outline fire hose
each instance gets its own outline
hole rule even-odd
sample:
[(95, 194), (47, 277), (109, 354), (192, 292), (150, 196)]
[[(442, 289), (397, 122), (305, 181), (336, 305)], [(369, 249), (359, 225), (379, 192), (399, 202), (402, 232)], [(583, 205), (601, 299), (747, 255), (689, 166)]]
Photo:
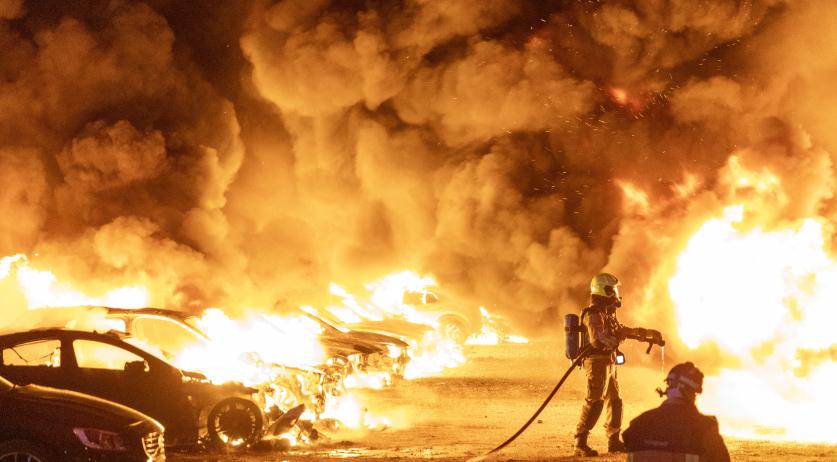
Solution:
[[(541, 405), (522, 427), (508, 439), (493, 449), (481, 455), (470, 458), (465, 462), (478, 462), (483, 460), (488, 456), (499, 451), (509, 445), (523, 433), (546, 407), (575, 368), (580, 366), (583, 361), (593, 350), (592, 344), (587, 344), (582, 348), (578, 349), (579, 341), (578, 335), (581, 330), (578, 317), (572, 314), (565, 317), (566, 344), (567, 356), (574, 359), (559, 381)], [(647, 355), (654, 345), (665, 346), (665, 342), (659, 332), (651, 329), (637, 328), (630, 329), (620, 327), (625, 338), (648, 342)]]
[(575, 368), (579, 366), (592, 350), (592, 346), (588, 345), (580, 351), (580, 352), (563, 375), (559, 381), (541, 405), (523, 426), (514, 434), (504, 442), (493, 449), (482, 455), (468, 459), (466, 462), (478, 462), (483, 460), (488, 456), (506, 447), (524, 432), (546, 407), (563, 384)]

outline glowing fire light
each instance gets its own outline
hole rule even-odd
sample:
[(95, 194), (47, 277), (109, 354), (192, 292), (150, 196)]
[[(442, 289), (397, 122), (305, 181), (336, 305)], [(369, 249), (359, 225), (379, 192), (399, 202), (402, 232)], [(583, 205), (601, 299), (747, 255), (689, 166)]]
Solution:
[[(745, 207), (735, 206), (726, 209), (723, 217), (707, 221), (692, 237), (677, 261), (677, 273), (669, 280), (669, 292), (675, 304), (679, 333), (684, 343), (692, 349), (712, 342), (724, 352), (726, 361), (735, 367), (723, 368), (717, 376), (707, 377), (701, 404), (707, 411), (718, 415), (722, 429), (727, 434), (749, 438), (827, 442), (837, 442), (831, 423), (837, 402), (833, 387), (837, 380), (837, 363), (829, 352), (835, 349), (834, 327), (837, 323), (834, 302), (837, 298), (837, 261), (826, 251), (834, 230), (824, 220), (809, 218), (772, 230), (743, 226)], [(737, 183), (772, 189), (776, 184), (769, 174)]]
[(24, 296), (30, 309), (52, 307), (91, 305), (100, 305), (125, 308), (137, 308), (149, 306), (150, 295), (145, 287), (139, 286), (129, 286), (112, 289), (100, 296), (91, 296), (67, 283), (59, 282), (54, 274), (50, 271), (37, 269), (31, 266), (26, 256), (22, 254), (0, 258), (0, 280), (5, 279), (15, 272), (18, 285)]
[(628, 212), (641, 215), (645, 215), (650, 211), (651, 207), (647, 193), (646, 193), (637, 187), (625, 181), (616, 181), (622, 190), (625, 198), (625, 207)]
[(500, 343), (513, 343), (526, 344), (530, 342), (527, 338), (520, 336), (508, 334), (497, 327), (495, 320), (489, 312), (484, 307), (480, 307), (480, 311), (482, 318), (482, 324), (479, 332), (471, 335), (465, 342), (468, 345), (496, 345)]
[(355, 396), (347, 394), (333, 399), (328, 402), (325, 411), (322, 415), (323, 418), (328, 418), (337, 420), (346, 427), (355, 429), (360, 428), (364, 428), (374, 430), (382, 430), (391, 427), (392, 423), (389, 418), (375, 416), (362, 406), (359, 401)]
[[(312, 321), (300, 316), (283, 317), (271, 315), (253, 314), (234, 320), (218, 308), (209, 308), (195, 322), (209, 337), (209, 341), (191, 344), (188, 348), (176, 353), (174, 362), (183, 367), (202, 372), (215, 382), (222, 382), (234, 380), (250, 384), (266, 383), (272, 380), (271, 374), (277, 373), (269, 366), (273, 364), (298, 367), (311, 366), (324, 362), (325, 354), (318, 340), (319, 326)], [(276, 326), (285, 327), (281, 331)]]
[[(457, 367), (465, 363), (465, 359), (461, 346), (438, 331), (439, 325), (434, 317), (415, 308), (404, 302), (405, 292), (422, 293), (437, 282), (432, 276), (420, 276), (410, 271), (402, 271), (387, 276), (366, 286), (372, 293), (368, 301), (362, 302), (355, 296), (336, 284), (331, 285), (331, 293), (340, 297), (343, 305), (333, 305), (326, 308), (328, 312), (351, 326), (367, 321), (385, 322), (382, 326), (386, 326), (386, 320), (401, 320), (428, 327), (421, 338), (411, 340), (408, 354), (410, 358), (403, 375), (407, 380), (435, 375), (447, 368)], [(367, 378), (360, 377), (349, 381), (363, 383)]]

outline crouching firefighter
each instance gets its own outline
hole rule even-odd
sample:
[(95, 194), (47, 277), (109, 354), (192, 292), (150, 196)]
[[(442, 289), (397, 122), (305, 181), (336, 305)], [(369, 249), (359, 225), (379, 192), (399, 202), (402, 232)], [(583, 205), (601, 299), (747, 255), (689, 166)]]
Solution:
[(703, 373), (690, 362), (684, 362), (673, 367), (665, 380), (667, 386), (664, 392), (657, 388), (659, 395), (667, 397), (660, 407), (649, 410), (633, 419), (624, 433), (624, 440), (629, 452), (628, 462), (652, 462), (663, 460), (682, 462), (730, 462), (730, 456), (718, 428), (718, 423), (715, 417), (701, 414), (695, 404), (696, 394), (702, 393)]
[[(621, 325), (616, 318), (616, 309), (622, 306), (618, 288), (619, 281), (613, 274), (601, 273), (592, 278), (590, 289), (591, 293), (591, 305), (583, 309), (579, 326), (577, 316), (568, 314), (565, 318), (567, 325), (567, 356), (573, 359), (589, 344), (588, 356), (584, 359), (582, 365), (587, 377), (587, 390), (586, 399), (581, 411), (575, 434), (575, 456), (595, 457), (599, 453), (588, 445), (588, 435), (598, 420), (605, 406), (607, 410), (605, 429), (608, 440), (608, 452), (612, 453), (625, 452), (625, 446), (620, 437), (623, 409), (617, 378), (616, 365), (625, 361), (618, 349), (621, 342), (628, 338), (649, 342), (649, 352), (652, 345), (661, 345), (665, 344), (659, 331), (641, 328), (629, 328)], [(570, 348), (571, 332), (575, 329), (579, 334), (580, 345), (576, 348)]]

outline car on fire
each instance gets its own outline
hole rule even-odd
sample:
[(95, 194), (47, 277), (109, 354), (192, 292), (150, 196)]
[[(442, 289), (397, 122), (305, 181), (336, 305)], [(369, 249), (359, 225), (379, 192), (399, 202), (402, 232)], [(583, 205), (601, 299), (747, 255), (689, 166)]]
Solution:
[(302, 309), (305, 315), (319, 324), (322, 329), (320, 339), (328, 354), (332, 358), (341, 357), (352, 363), (354, 369), (361, 371), (381, 371), (390, 372), (399, 377), (402, 376), (409, 360), (409, 343), (403, 338), (392, 334), (372, 331), (353, 329), (344, 325), (337, 319), (324, 312), (318, 312), (308, 309)]
[[(159, 349), (163, 355), (173, 358), (178, 352), (195, 345), (202, 345), (212, 342), (210, 338), (200, 327), (197, 322), (197, 316), (175, 310), (156, 308), (146, 308), (132, 309), (105, 307), (87, 307), (94, 310), (104, 310), (106, 319), (111, 322), (110, 326)], [(269, 371), (270, 383), (254, 384), (263, 393), (269, 394), (268, 399), (285, 413), (299, 404), (303, 404), (316, 415), (324, 410), (327, 394), (335, 394), (340, 386), (339, 378), (315, 367), (291, 366), (276, 364), (264, 364), (262, 359), (255, 353), (248, 353), (243, 360)]]
[[(361, 331), (381, 333), (420, 343), (428, 333), (438, 333), (444, 338), (459, 344), (464, 343), (472, 335), (479, 334), (486, 320), (485, 312), (479, 306), (454, 302), (455, 297), (448, 294), (439, 287), (432, 290), (404, 290), (399, 300), (400, 306), (395, 310), (380, 306), (374, 302), (372, 298), (364, 299), (353, 298), (352, 303), (331, 302), (326, 312), (336, 306), (346, 315), (343, 325), (348, 328)], [(497, 316), (493, 316), (494, 329), (508, 329), (504, 320)]]
[(238, 447), (257, 443), (266, 433), (271, 422), (257, 399), (256, 390), (237, 383), (212, 384), (202, 374), (181, 370), (164, 359), (142, 348), (128, 336), (113, 332), (103, 333), (57, 328), (46, 328), (0, 335), (0, 351), (2, 355), (0, 374), (17, 385), (37, 385), (70, 390), (103, 398), (135, 409), (156, 419), (165, 426), (165, 443), (170, 446), (193, 446), (204, 441), (215, 447)]
[(18, 386), (0, 376), (0, 462), (88, 462), (94, 460), (100, 462), (162, 462), (166, 459), (163, 441), (163, 428), (161, 424), (149, 417), (125, 406), (84, 394), (34, 385)]
[[(409, 359), (407, 342), (394, 336), (349, 329), (335, 324), (321, 315), (302, 309), (299, 314), (315, 321), (322, 330), (319, 339), (328, 358), (324, 364), (306, 366), (271, 365), (284, 370), (289, 378), (281, 380), (279, 384), (284, 388), (283, 392), (287, 397), (286, 406), (290, 406), (295, 402), (304, 404), (316, 413), (323, 412), (326, 395), (337, 395), (341, 393), (340, 379), (356, 371), (379, 370), (401, 375)], [(120, 322), (114, 327), (166, 351), (177, 351), (192, 343), (210, 341), (210, 337), (198, 325), (197, 316), (174, 310), (154, 308), (129, 309), (125, 308), (105, 308), (107, 319)], [(288, 328), (278, 323), (273, 319), (265, 318), (264, 322), (277, 330), (278, 336)], [(260, 361), (259, 357), (251, 357), (251, 361)]]

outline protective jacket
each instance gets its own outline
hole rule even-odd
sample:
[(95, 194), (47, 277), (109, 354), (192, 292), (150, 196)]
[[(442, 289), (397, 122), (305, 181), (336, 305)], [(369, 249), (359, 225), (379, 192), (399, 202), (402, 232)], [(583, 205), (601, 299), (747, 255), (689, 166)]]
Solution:
[[(642, 457), (643, 454), (668, 453), (693, 455), (691, 460), (697, 459), (701, 462), (730, 462), (730, 457), (722, 437), (719, 432), (716, 417), (701, 414), (693, 403), (685, 400), (669, 398), (658, 407), (645, 412), (632, 420), (629, 426), (623, 433), (623, 439), (628, 451), (634, 455), (629, 460), (641, 461), (646, 459)], [(647, 460), (660, 460), (648, 457)]]
[(617, 349), (621, 340), (620, 335), (621, 326), (616, 318), (615, 313), (608, 313), (607, 308), (593, 305), (583, 309), (581, 319), (586, 329), (587, 338), (593, 349), (592, 356), (609, 356)]

